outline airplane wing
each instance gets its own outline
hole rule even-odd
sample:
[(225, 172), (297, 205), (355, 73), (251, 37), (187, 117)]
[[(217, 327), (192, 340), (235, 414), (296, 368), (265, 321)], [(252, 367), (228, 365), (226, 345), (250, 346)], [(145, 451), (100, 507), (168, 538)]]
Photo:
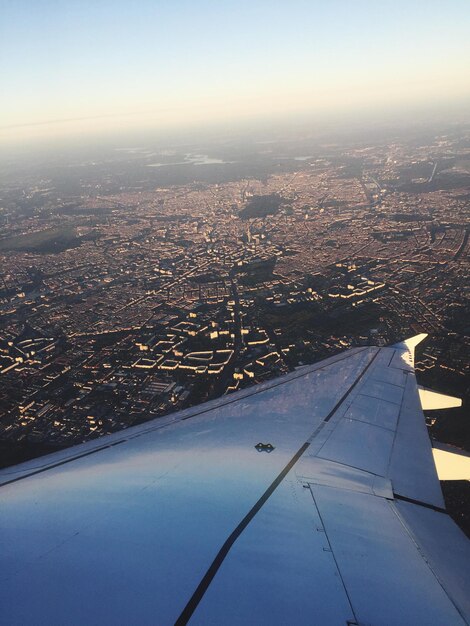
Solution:
[(2, 624), (114, 624), (304, 624), (333, 625), (464, 624), (470, 622), (470, 543), (446, 513), (422, 411), (413, 366), (413, 349), (417, 339), (393, 347), (353, 349), (270, 382), (44, 457), (0, 471), (0, 617)]

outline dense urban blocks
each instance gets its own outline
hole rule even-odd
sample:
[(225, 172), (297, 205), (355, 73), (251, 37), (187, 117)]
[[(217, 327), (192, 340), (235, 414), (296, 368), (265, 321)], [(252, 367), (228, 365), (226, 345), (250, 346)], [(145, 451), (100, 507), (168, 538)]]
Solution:
[[(90, 439), (259, 382), (353, 346), (390, 343), (423, 331), (433, 335), (416, 364), (421, 383), (468, 400), (470, 311), (467, 297), (470, 177), (467, 130), (461, 128), (452, 133), (431, 129), (428, 140), (398, 133), (365, 143), (363, 138), (327, 145), (304, 138), (257, 144), (244, 149), (243, 163), (235, 146), (213, 144), (209, 155), (202, 149), (157, 157), (158, 148), (120, 150), (85, 161), (32, 169), (28, 177), (13, 172), (0, 188), (0, 442), (6, 463)], [(434, 416), (429, 428), (444, 441), (470, 447), (470, 427), (461, 408), (452, 417)]]

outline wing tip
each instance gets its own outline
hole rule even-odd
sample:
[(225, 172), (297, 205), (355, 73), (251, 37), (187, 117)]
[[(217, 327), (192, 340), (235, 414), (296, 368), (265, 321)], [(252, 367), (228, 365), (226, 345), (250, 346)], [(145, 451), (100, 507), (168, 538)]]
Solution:
[(420, 333), (405, 340), (397, 343), (390, 347), (397, 348), (406, 349), (410, 351), (410, 352), (414, 354), (415, 347), (428, 337), (428, 333)]

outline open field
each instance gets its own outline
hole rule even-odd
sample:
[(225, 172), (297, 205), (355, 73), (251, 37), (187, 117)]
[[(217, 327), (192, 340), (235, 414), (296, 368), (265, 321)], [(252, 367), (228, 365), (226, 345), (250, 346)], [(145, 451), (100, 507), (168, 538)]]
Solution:
[(59, 228), (52, 228), (30, 233), (12, 236), (0, 240), (0, 252), (11, 251), (22, 252), (51, 253), (57, 253), (80, 245), (81, 239), (77, 236), (76, 229), (70, 226), (66, 226)]

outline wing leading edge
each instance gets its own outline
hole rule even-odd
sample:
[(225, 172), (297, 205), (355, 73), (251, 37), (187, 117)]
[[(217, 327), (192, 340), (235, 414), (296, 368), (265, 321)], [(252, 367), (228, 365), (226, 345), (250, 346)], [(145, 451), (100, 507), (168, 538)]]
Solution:
[[(413, 370), (412, 345), (352, 350), (271, 382), (95, 441), (0, 472), (1, 567), (0, 606), (6, 624), (67, 624), (278, 623), (364, 624), (469, 623), (468, 582), (469, 543), (445, 513)], [(255, 447), (259, 443), (271, 444), (272, 452)]]

